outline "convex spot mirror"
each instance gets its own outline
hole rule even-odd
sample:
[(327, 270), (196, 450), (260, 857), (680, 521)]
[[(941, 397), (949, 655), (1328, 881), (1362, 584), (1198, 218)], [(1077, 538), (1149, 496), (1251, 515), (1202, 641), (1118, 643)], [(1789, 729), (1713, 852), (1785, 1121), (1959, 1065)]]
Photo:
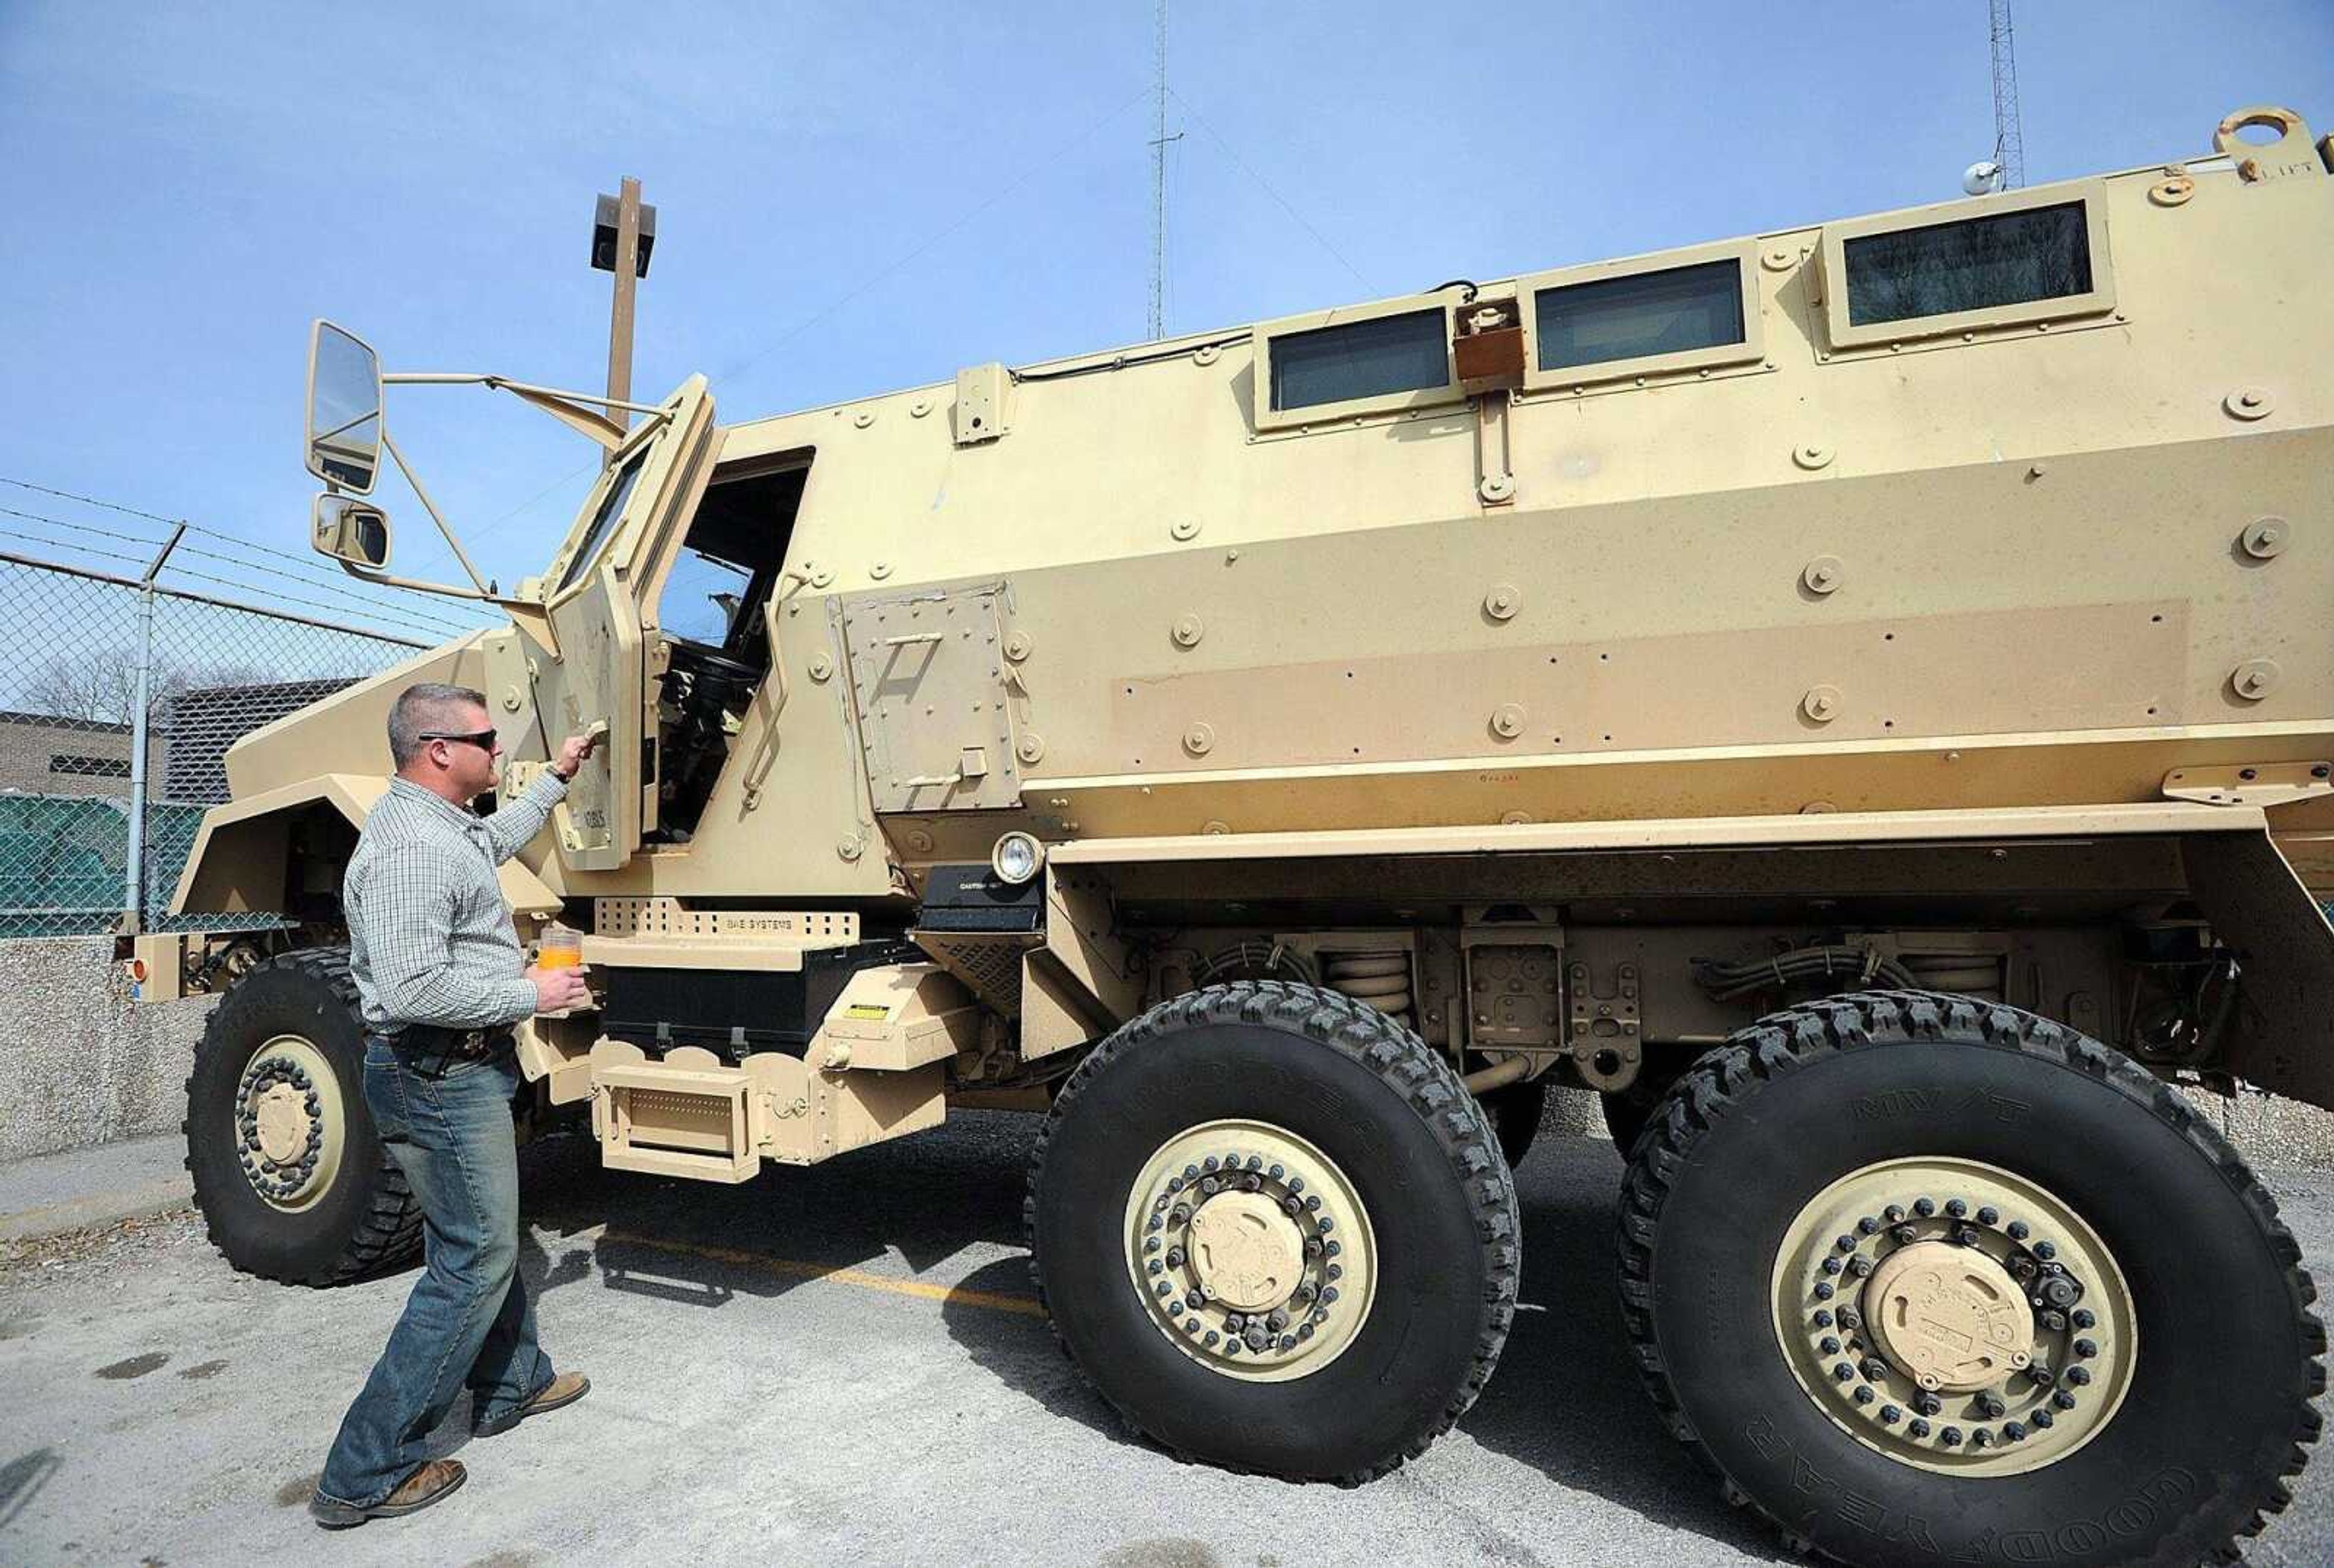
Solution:
[(364, 341), (328, 322), (318, 320), (313, 326), (307, 380), (306, 467), (325, 483), (363, 495), (371, 492), (377, 476), (382, 434), (381, 381), (377, 355)]
[(349, 564), (371, 570), (385, 568), (391, 554), (391, 534), (388, 517), (381, 508), (349, 496), (327, 494), (315, 497), (312, 521), (312, 543), (316, 551)]

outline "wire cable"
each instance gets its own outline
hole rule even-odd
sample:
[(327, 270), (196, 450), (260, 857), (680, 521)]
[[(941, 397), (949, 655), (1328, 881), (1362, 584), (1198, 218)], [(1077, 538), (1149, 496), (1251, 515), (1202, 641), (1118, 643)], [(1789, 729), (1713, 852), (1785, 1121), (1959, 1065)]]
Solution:
[(1316, 226), (1307, 220), (1259, 174), (1245, 162), (1203, 115), (1171, 86), (1167, 91), (1235, 165), (1271, 197), (1292, 219), (1326, 250), (1367, 291), (1373, 293), (1382, 293)]

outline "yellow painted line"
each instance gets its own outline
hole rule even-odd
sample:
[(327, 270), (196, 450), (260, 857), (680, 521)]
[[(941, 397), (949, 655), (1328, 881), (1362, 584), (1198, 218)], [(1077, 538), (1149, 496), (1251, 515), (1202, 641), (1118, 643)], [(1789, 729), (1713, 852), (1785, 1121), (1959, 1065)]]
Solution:
[(603, 1239), (708, 1259), (810, 1281), (844, 1284), (938, 1302), (945, 1305), (971, 1306), (1042, 1318), (1045, 1309), (1036, 1298), (886, 1276), (856, 1268), (774, 1257), (744, 1250), (688, 1243), (612, 1229), (603, 1234)]

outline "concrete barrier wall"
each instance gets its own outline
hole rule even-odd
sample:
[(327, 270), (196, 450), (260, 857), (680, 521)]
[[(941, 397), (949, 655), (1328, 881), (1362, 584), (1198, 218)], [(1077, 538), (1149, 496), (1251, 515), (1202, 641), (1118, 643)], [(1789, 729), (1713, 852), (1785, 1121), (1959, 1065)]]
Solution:
[[(184, 1114), (184, 1082), (210, 1001), (207, 997), (158, 1005), (134, 1002), (108, 938), (0, 939), (0, 1160), (178, 1129)], [(2334, 1167), (2334, 1113), (2257, 1093), (2233, 1100), (2196, 1092), (2190, 1097), (2250, 1159), (2263, 1165)], [(1582, 1090), (1558, 1090), (1551, 1100), (1543, 1135), (1606, 1136), (1596, 1096)]]
[(0, 1160), (178, 1129), (184, 1114), (184, 1083), (210, 1001), (207, 998), (149, 1005), (132, 1001), (129, 978), (113, 960), (111, 938), (0, 939)]

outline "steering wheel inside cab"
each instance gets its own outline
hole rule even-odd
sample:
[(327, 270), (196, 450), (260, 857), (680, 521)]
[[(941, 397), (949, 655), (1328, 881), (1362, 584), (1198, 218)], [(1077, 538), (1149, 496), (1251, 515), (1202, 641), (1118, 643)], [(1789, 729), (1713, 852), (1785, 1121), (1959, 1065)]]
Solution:
[(699, 642), (676, 637), (667, 640), (668, 662), (664, 677), (668, 696), (685, 707), (707, 707), (735, 710), (744, 707), (762, 677), (761, 669)]

